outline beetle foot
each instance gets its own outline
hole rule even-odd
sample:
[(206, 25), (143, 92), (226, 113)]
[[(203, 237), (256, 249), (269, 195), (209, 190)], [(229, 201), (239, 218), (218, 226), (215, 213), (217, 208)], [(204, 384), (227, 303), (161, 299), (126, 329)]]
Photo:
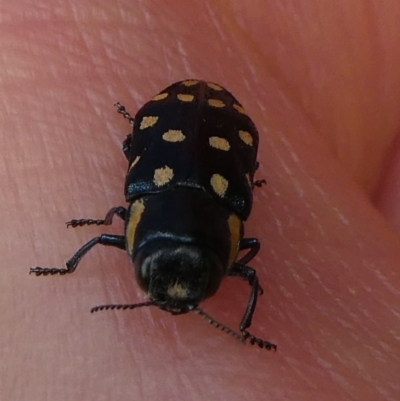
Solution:
[(63, 275), (68, 273), (70, 272), (66, 269), (54, 268), (48, 268), (36, 267), (34, 268), (30, 268), (30, 270), (29, 274), (35, 274), (36, 276), (45, 275), (54, 275), (58, 274)]
[(66, 223), (67, 227), (72, 227), (74, 228), (79, 226), (92, 225), (103, 225), (105, 224), (105, 220), (97, 219), (99, 220), (89, 219), (80, 219), (78, 220), (73, 220), (69, 221)]
[(264, 349), (277, 351), (277, 346), (274, 344), (256, 337), (250, 333), (246, 330), (243, 331), (242, 332), (242, 341), (245, 342), (247, 341), (245, 340), (249, 340), (250, 344), (253, 345), (257, 345), (261, 348)]

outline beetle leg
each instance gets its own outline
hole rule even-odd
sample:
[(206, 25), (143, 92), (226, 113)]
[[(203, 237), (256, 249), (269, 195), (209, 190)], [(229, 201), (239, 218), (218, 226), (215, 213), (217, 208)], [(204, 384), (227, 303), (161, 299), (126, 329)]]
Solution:
[(88, 225), (111, 225), (113, 220), (113, 216), (116, 215), (122, 219), (123, 220), (125, 220), (127, 209), (121, 206), (117, 206), (119, 207), (114, 207), (109, 210), (106, 215), (104, 219), (95, 220), (91, 219), (86, 219), (72, 220), (66, 223), (68, 228), (69, 226), (74, 227)]
[[(261, 187), (266, 184), (266, 180), (264, 179), (260, 179), (262, 180), (255, 180), (253, 183), (253, 188), (256, 187)], [(255, 170), (253, 171), (257, 171), (258, 170), (260, 165), (258, 161), (256, 161), (255, 166)]]
[(273, 349), (277, 349), (276, 345), (269, 342), (256, 337), (246, 330), (251, 326), (253, 316), (257, 303), (258, 294), (261, 290), (255, 270), (247, 266), (235, 264), (232, 269), (237, 275), (249, 281), (252, 287), (250, 298), (244, 315), (241, 321), (240, 326), (240, 330), (242, 334), (242, 338), (244, 341), (248, 339), (252, 345), (257, 344), (260, 348)]
[(48, 268), (36, 267), (30, 269), (30, 274), (35, 273), (37, 276), (42, 275), (52, 275), (59, 274), (63, 275), (66, 274), (73, 273), (81, 260), (91, 248), (98, 244), (109, 246), (113, 246), (125, 250), (125, 236), (108, 234), (103, 234), (100, 236), (94, 238), (81, 247), (66, 263), (66, 268)]
[[(248, 266), (243, 265), (236, 262), (231, 268), (228, 274), (229, 276), (238, 277), (239, 277), (247, 281), (250, 285), (251, 286), (253, 286), (254, 279), (256, 276), (256, 271), (252, 268)], [(259, 295), (262, 295), (264, 292), (263, 288), (258, 283), (258, 287)]]
[(130, 161), (131, 144), (132, 140), (132, 135), (130, 134), (129, 133), (123, 143), (122, 148), (124, 154), (127, 160)]
[(259, 339), (261, 338), (256, 337), (247, 331), (245, 329), (242, 333), (242, 341), (244, 342), (248, 339), (252, 345), (256, 344), (257, 345), (261, 348), (265, 348), (265, 349), (269, 350), (273, 349), (274, 351), (278, 350), (276, 345), (265, 340)]
[(253, 188), (256, 187), (261, 187), (266, 184), (266, 180), (264, 179), (260, 179), (262, 180), (255, 180), (253, 183)]
[(257, 303), (258, 294), (259, 288), (258, 278), (254, 269), (246, 266), (242, 266), (234, 266), (236, 271), (239, 276), (249, 281), (249, 282), (252, 287), (251, 295), (244, 315), (240, 324), (240, 329), (242, 332), (248, 328), (251, 324), (252, 319)]
[[(126, 119), (127, 119), (132, 126), (134, 125), (134, 119), (126, 109), (123, 105), (118, 102), (113, 106), (117, 107), (117, 112), (122, 115)], [(123, 143), (122, 149), (125, 156), (128, 161), (129, 161), (131, 146), (132, 138), (132, 134), (128, 134), (126, 138)]]
[[(237, 261), (235, 263), (230, 270), (229, 275), (234, 276), (238, 276), (248, 281), (251, 286), (253, 278), (256, 274), (255, 270), (245, 265), (249, 262), (256, 256), (260, 248), (260, 244), (257, 238), (243, 238), (239, 244), (239, 250), (250, 249), (246, 255), (245, 255)], [(259, 292), (261, 296), (264, 292), (261, 286), (259, 284)]]
[(249, 249), (249, 252), (241, 258), (235, 263), (237, 263), (245, 265), (249, 262), (256, 256), (259, 251), (260, 247), (260, 243), (258, 239), (254, 238), (242, 238), (239, 243), (239, 250)]
[(124, 118), (128, 120), (131, 125), (135, 124), (134, 123), (134, 119), (126, 109), (125, 106), (124, 106), (118, 102), (113, 105), (117, 108), (117, 111), (118, 113), (123, 115)]

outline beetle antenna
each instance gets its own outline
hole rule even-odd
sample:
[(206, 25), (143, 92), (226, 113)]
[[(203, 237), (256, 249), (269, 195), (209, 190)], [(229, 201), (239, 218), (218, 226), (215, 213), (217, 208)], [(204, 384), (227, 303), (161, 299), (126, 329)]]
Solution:
[(134, 119), (129, 113), (123, 105), (118, 102), (113, 105), (117, 108), (117, 111), (118, 113), (123, 115), (124, 118), (128, 120), (131, 125), (135, 124), (134, 123)]
[(208, 323), (221, 330), (242, 342), (244, 342), (244, 340), (242, 336), (238, 333), (226, 326), (220, 323), (214, 319), (209, 315), (199, 308), (197, 306), (196, 308), (192, 310), (197, 314), (204, 318)]
[(91, 309), (91, 313), (92, 313), (104, 310), (130, 310), (135, 309), (139, 307), (150, 306), (154, 305), (156, 304), (152, 301), (149, 301), (140, 303), (132, 304), (109, 304), (96, 306)]

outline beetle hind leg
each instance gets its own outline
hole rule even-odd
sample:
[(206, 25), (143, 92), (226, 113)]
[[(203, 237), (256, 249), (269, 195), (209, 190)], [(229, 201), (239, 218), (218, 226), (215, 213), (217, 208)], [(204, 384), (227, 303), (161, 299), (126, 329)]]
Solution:
[(131, 146), (132, 140), (132, 135), (130, 134), (129, 133), (123, 143), (122, 148), (124, 154), (127, 160), (130, 161)]
[(117, 108), (117, 112), (122, 115), (125, 119), (127, 119), (130, 124), (133, 125), (134, 123), (134, 119), (126, 109), (121, 103), (118, 102), (113, 105)]
[[(253, 183), (253, 188), (256, 187), (261, 187), (267, 183), (265, 179), (260, 179), (262, 180), (255, 180)], [(253, 171), (257, 171), (259, 169), (259, 165), (260, 165), (258, 161), (256, 161), (255, 166), (255, 170)]]
[[(126, 109), (123, 105), (118, 102), (113, 105), (117, 108), (117, 112), (122, 115), (125, 119), (127, 119), (129, 123), (133, 126), (134, 124), (134, 119)], [(132, 134), (128, 134), (126, 138), (123, 143), (122, 148), (124, 154), (127, 160), (128, 160), (129, 162), (132, 139)]]
[(257, 187), (259, 188), (266, 184), (267, 183), (265, 179), (260, 179), (262, 180), (255, 180), (253, 183), (253, 187)]

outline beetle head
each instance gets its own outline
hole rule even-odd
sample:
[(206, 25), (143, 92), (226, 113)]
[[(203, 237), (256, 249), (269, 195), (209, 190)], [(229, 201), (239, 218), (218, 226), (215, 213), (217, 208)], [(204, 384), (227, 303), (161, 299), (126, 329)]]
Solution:
[(219, 287), (223, 277), (223, 265), (212, 251), (199, 246), (162, 239), (149, 242), (140, 247), (134, 258), (134, 262), (137, 280), (142, 289), (148, 293), (149, 297), (157, 306), (174, 314), (186, 313), (194, 309), (203, 300), (213, 295)]

